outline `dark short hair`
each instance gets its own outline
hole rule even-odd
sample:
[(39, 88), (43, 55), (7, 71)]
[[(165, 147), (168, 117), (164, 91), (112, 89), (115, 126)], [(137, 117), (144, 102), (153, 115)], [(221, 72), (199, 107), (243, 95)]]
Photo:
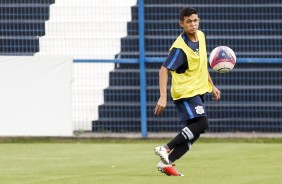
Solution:
[(185, 7), (181, 9), (179, 15), (179, 19), (180, 21), (184, 21), (184, 17), (188, 17), (192, 15), (193, 14), (198, 14), (197, 10), (193, 8), (189, 7)]

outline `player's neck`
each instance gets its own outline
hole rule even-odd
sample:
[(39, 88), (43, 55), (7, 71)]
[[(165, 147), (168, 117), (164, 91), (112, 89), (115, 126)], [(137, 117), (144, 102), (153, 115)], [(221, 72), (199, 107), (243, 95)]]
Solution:
[(193, 34), (185, 33), (189, 39), (193, 42), (197, 42), (198, 41), (198, 37), (196, 33)]

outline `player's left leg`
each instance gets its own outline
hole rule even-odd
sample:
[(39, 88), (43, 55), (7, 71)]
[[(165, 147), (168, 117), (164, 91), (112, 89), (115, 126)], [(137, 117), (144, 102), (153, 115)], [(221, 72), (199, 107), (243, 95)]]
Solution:
[[(208, 127), (208, 121), (206, 116), (201, 116), (203, 117), (199, 117), (188, 120), (187, 123), (186, 127), (184, 127), (180, 133), (167, 144), (168, 148), (171, 150), (183, 144), (187, 144), (189, 142), (193, 142), (193, 143), (199, 138), (200, 134), (205, 132), (205, 131)], [(195, 140), (193, 139), (196, 138)]]
[(174, 101), (175, 105), (179, 112), (179, 116), (181, 121), (187, 123), (180, 133), (170, 141), (167, 145), (159, 146), (155, 148), (155, 154), (159, 155), (164, 164), (170, 164), (172, 163), (169, 158), (169, 154), (171, 150), (177, 148), (175, 153), (179, 153), (172, 158), (175, 159), (179, 158), (189, 150), (189, 144), (193, 143), (199, 138), (200, 134), (204, 132), (208, 127), (207, 115), (205, 109), (203, 97), (199, 95), (183, 100), (178, 101)]
[(191, 149), (192, 145), (200, 136), (199, 134), (198, 136), (193, 138), (193, 139), (188, 142), (174, 148), (169, 155), (168, 158), (171, 163), (173, 163), (180, 158)]
[(181, 157), (182, 156), (190, 149), (190, 145), (191, 145), (199, 138), (200, 134), (204, 132), (208, 127), (207, 117), (205, 116), (201, 116), (203, 117), (199, 117), (191, 119), (187, 121), (187, 127), (183, 128), (181, 132), (166, 145), (162, 146), (159, 146), (155, 148), (155, 153), (160, 156), (161, 159), (164, 164), (170, 164)]

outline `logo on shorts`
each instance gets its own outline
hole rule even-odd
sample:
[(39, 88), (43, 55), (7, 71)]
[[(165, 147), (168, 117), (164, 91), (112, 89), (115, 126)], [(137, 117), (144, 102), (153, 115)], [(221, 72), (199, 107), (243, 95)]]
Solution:
[(195, 107), (196, 113), (199, 114), (204, 114), (205, 112), (203, 106), (199, 106), (199, 105)]

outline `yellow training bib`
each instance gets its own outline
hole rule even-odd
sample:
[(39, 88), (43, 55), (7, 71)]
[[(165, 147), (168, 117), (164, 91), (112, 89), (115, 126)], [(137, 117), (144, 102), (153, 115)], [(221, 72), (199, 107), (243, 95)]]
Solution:
[(176, 100), (184, 98), (189, 98), (197, 95), (201, 95), (212, 91), (212, 87), (208, 80), (208, 74), (207, 55), (205, 39), (203, 32), (198, 30), (197, 34), (199, 42), (199, 55), (190, 48), (185, 42), (182, 37), (183, 32), (171, 46), (170, 50), (173, 48), (178, 48), (182, 50), (186, 54), (188, 63), (188, 68), (185, 72), (180, 74), (175, 71), (170, 71), (172, 76), (171, 89), (171, 93), (173, 100)]

